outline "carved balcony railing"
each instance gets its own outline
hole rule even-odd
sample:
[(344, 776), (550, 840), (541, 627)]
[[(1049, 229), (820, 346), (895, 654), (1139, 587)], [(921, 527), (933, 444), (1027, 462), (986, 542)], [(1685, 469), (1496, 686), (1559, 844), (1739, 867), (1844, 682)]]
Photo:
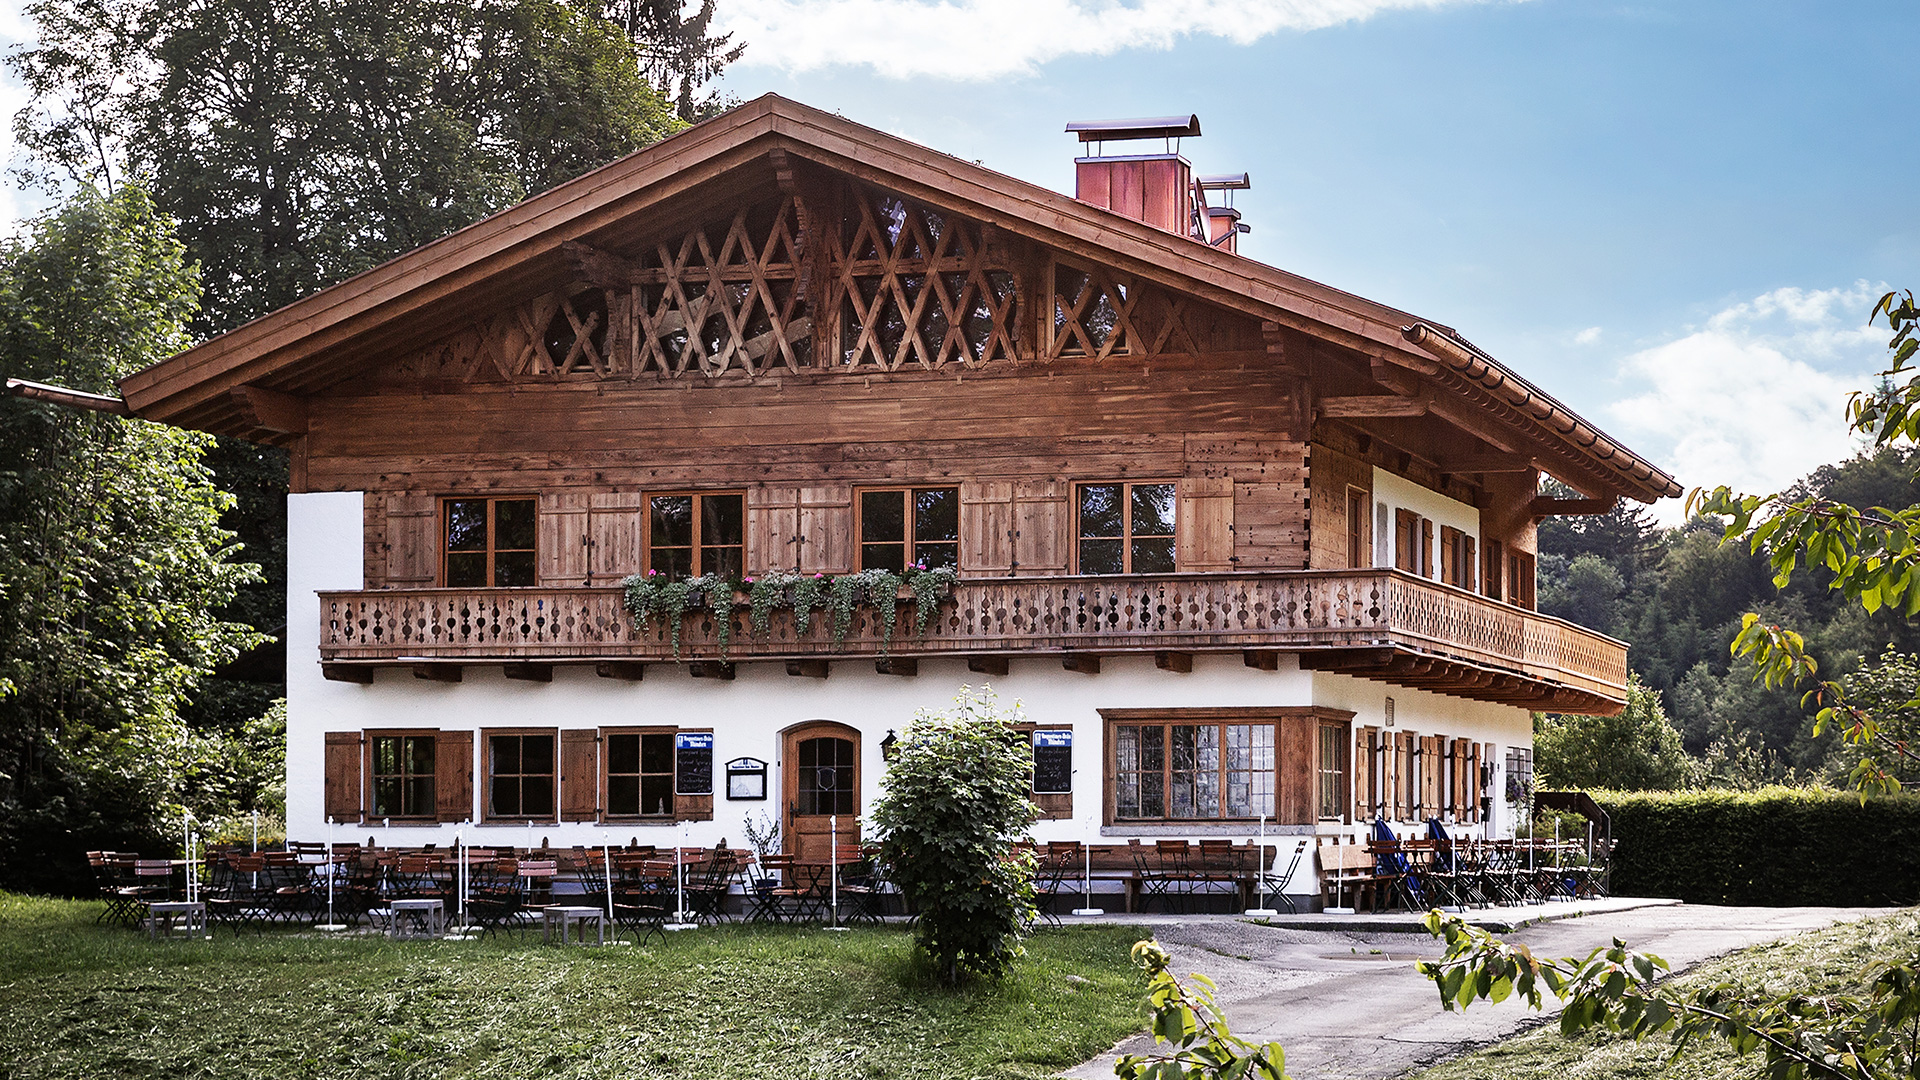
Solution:
[[(724, 659), (833, 659), (1040, 654), (1299, 652), (1305, 666), (1353, 673), (1490, 700), (1539, 701), (1542, 708), (1608, 707), (1625, 699), (1626, 645), (1572, 624), (1389, 569), (1268, 573), (962, 579), (920, 635), (914, 631), (915, 605), (902, 600), (892, 640), (883, 648), (883, 626), (875, 608), (860, 608), (840, 644), (833, 641), (831, 613), (817, 610), (807, 633), (799, 633), (791, 610), (775, 611), (766, 635), (753, 634), (745, 605), (737, 609)], [(677, 657), (666, 625), (638, 628), (623, 606), (620, 588), (419, 589), (321, 593), (320, 659), (330, 663), (543, 663), (606, 660), (650, 662), (722, 659), (716, 613), (702, 609), (685, 615)]]

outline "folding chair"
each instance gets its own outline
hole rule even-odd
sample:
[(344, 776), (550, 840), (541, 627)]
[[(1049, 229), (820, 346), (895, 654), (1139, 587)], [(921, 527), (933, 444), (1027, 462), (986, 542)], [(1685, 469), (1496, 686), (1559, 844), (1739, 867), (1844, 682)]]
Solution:
[(1289, 913), (1298, 913), (1296, 903), (1286, 891), (1298, 869), (1306, 852), (1314, 843), (1313, 838), (1305, 837), (1296, 840), (1285, 864), (1284, 869), (1280, 869), (1280, 850), (1276, 845), (1274, 869), (1270, 870), (1265, 866), (1265, 849), (1256, 852), (1257, 882), (1261, 896), (1270, 900), (1277, 899), (1285, 904)]

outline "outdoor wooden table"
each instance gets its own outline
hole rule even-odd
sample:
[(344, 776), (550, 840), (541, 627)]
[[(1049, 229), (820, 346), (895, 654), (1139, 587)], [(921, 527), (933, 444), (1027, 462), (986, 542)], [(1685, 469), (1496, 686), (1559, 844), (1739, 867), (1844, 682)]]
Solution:
[(157, 901), (148, 905), (148, 927), (151, 940), (192, 940), (208, 936), (207, 912), (204, 902)]
[(388, 930), (390, 938), (397, 940), (439, 939), (444, 933), (444, 901), (437, 899), (400, 899), (389, 902), (390, 916)]
[(606, 941), (606, 911), (598, 907), (568, 905), (564, 906), (549, 906), (543, 910), (543, 942), (552, 942), (557, 926), (559, 944), (569, 944), (569, 926), (575, 927), (574, 943), (583, 945), (587, 943), (585, 933), (588, 923), (597, 930), (597, 945), (604, 946)]

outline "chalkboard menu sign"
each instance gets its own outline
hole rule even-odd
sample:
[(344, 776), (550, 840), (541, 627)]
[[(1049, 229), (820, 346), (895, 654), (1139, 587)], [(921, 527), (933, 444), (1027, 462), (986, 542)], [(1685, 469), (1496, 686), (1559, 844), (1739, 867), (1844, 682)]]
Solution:
[(682, 795), (711, 795), (713, 791), (713, 735), (709, 733), (683, 733), (676, 734), (676, 793)]
[(1035, 794), (1065, 794), (1071, 792), (1072, 760), (1072, 732), (1068, 730), (1034, 730), (1033, 737), (1034, 772), (1033, 790)]

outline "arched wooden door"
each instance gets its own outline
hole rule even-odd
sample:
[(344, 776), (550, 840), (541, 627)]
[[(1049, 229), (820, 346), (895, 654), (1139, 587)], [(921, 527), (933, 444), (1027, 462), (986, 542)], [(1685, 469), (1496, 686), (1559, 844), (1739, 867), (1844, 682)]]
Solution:
[(861, 810), (859, 732), (843, 724), (822, 721), (800, 724), (784, 733), (782, 761), (782, 795), (786, 810), (783, 849), (801, 860), (826, 860), (832, 857), (832, 832), (836, 819), (838, 840), (842, 845), (859, 843), (859, 826), (855, 819)]

